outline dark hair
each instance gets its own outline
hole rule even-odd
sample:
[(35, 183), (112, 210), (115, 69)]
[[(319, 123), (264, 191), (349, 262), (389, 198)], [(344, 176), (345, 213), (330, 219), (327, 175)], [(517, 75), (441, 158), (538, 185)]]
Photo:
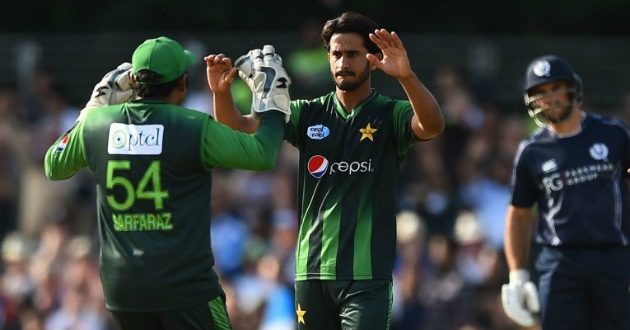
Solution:
[(179, 81), (181, 77), (169, 82), (161, 84), (152, 84), (152, 82), (160, 81), (161, 75), (151, 70), (140, 70), (135, 76), (135, 81), (131, 86), (137, 96), (141, 98), (164, 99), (179, 85)]
[(333, 34), (340, 33), (355, 33), (360, 35), (364, 40), (364, 45), (367, 49), (369, 53), (376, 54), (381, 52), (380, 48), (370, 40), (369, 35), (379, 28), (378, 24), (368, 17), (359, 13), (349, 11), (343, 13), (341, 16), (327, 21), (323, 27), (321, 36), (326, 50), (330, 52), (330, 40)]

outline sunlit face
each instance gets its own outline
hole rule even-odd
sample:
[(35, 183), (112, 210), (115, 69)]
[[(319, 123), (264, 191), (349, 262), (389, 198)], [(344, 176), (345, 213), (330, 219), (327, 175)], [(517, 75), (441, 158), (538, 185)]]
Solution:
[(552, 123), (556, 124), (564, 121), (570, 116), (573, 106), (571, 95), (571, 92), (575, 92), (571, 88), (571, 84), (564, 81), (556, 81), (537, 86), (531, 89), (529, 92), (531, 103), (535, 108), (541, 109), (544, 117)]
[(364, 45), (363, 39), (359, 34), (353, 33), (338, 33), (333, 35), (330, 41), (330, 50), (328, 55), (331, 72), (336, 85), (340, 90), (351, 91), (356, 89), (369, 81), (371, 70), (370, 63), (366, 57), (368, 52)]

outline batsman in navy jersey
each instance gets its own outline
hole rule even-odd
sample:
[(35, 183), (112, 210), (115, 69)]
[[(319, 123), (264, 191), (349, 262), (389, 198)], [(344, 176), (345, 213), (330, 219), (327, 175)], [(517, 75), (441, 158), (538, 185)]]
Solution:
[[(419, 140), (429, 140), (444, 130), (444, 120), (436, 101), (412, 71), (404, 46), (396, 33), (381, 29), (371, 19), (357, 13), (347, 12), (325, 24), (322, 35), (336, 89), (329, 94), (310, 100), (293, 100), (284, 139), (300, 150), (298, 200), (300, 224), (296, 255), (296, 314), (299, 330), (369, 330), (388, 330), (391, 322), (392, 274), (395, 255), (396, 225), (396, 184), (400, 163), (411, 144)], [(371, 71), (379, 69), (398, 80), (407, 95), (408, 100), (394, 100), (371, 89)], [(231, 127), (248, 132), (254, 131), (258, 123), (236, 111), (215, 111), (216, 119)], [(228, 86), (211, 83), (217, 104), (232, 102)], [(230, 81), (221, 78), (221, 72), (230, 72), (229, 59), (216, 55), (217, 82)]]
[[(529, 114), (541, 127), (530, 137), (522, 142), (515, 158), (512, 181), (512, 196), (506, 219), (505, 250), (510, 272), (510, 282), (502, 287), (503, 306), (508, 316), (523, 327), (538, 324), (536, 313), (540, 311), (540, 322), (544, 330), (565, 329), (630, 329), (630, 223), (627, 168), (630, 164), (630, 133), (627, 126), (619, 120), (585, 112), (581, 109), (582, 93), (582, 81), (567, 61), (557, 56), (547, 55), (533, 60), (527, 69), (524, 98)], [(535, 263), (539, 275), (539, 292), (529, 278), (528, 263), (532, 227), (532, 208), (536, 204), (538, 217), (536, 241), (544, 246)]]

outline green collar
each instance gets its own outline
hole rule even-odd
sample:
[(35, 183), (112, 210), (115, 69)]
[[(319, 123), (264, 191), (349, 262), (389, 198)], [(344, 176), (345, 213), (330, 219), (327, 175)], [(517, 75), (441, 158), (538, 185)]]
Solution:
[(358, 115), (364, 105), (366, 104), (376, 97), (377, 93), (373, 87), (371, 93), (366, 99), (361, 102), (350, 112), (346, 112), (343, 106), (339, 100), (335, 92), (334, 95), (334, 100), (336, 108), (336, 111), (345, 119), (349, 119), (354, 117)]

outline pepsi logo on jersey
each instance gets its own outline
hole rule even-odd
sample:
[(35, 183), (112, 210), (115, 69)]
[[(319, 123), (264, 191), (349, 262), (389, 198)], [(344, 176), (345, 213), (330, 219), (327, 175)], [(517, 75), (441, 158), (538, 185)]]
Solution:
[(315, 155), (310, 158), (307, 165), (308, 170), (310, 174), (314, 177), (318, 179), (322, 177), (325, 173), (328, 166), (328, 160), (324, 157), (320, 155)]
[(344, 173), (351, 175), (355, 173), (363, 173), (374, 172), (374, 168), (372, 166), (372, 159), (365, 161), (342, 161), (330, 163), (324, 156), (316, 155), (310, 158), (307, 164), (307, 169), (312, 176), (318, 179), (322, 178), (327, 171), (331, 175), (337, 172)]

